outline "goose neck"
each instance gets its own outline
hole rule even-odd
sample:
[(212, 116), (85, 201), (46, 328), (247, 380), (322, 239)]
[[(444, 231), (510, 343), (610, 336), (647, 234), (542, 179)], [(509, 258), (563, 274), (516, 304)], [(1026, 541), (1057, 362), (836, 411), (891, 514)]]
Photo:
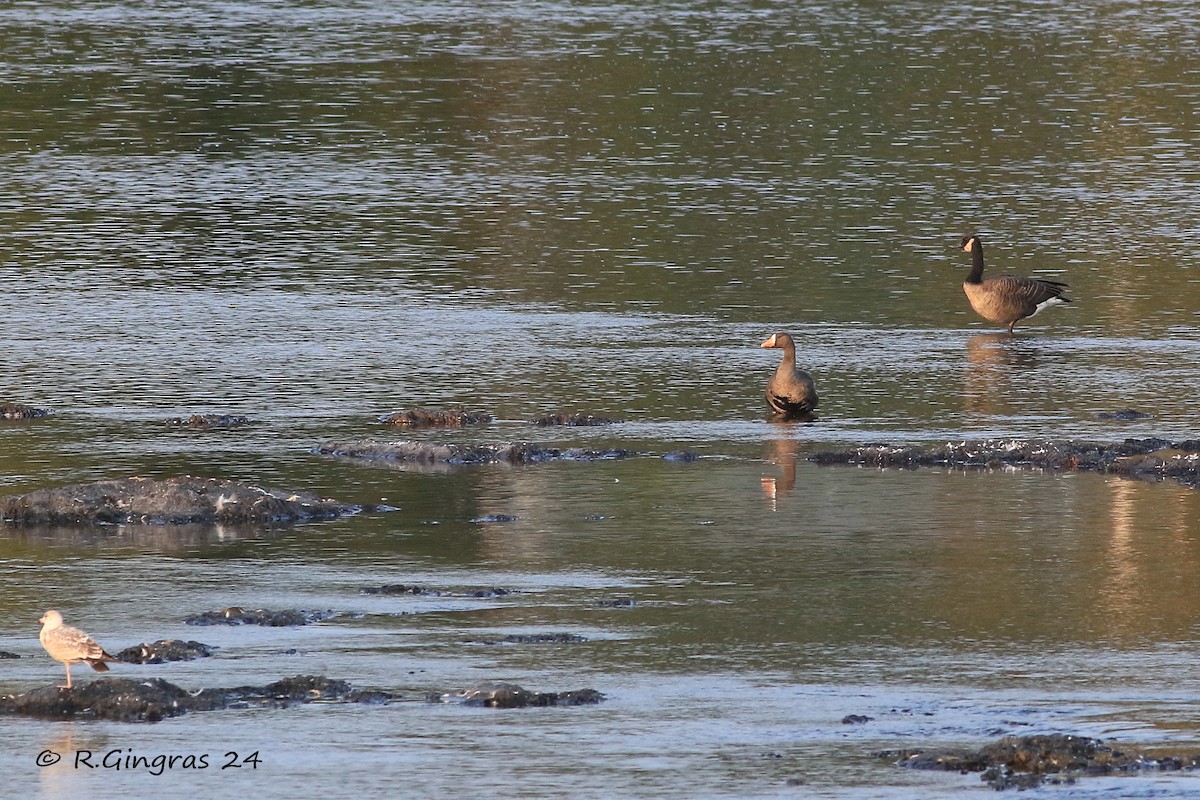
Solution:
[(982, 283), (982, 276), (984, 268), (984, 260), (982, 244), (976, 239), (972, 252), (972, 267), (966, 279), (966, 283), (977, 284)]

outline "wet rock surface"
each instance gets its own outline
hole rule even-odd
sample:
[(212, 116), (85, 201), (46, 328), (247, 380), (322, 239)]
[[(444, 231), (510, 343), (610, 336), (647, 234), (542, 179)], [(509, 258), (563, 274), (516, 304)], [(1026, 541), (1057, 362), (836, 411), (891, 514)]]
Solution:
[(1114, 412), (1103, 412), (1096, 415), (1098, 419), (1130, 421), (1151, 418), (1151, 414), (1132, 409), (1127, 409)]
[(508, 514), (491, 514), (470, 519), (468, 523), (475, 524), (488, 524), (507, 523), (514, 522), (519, 520), (519, 516)]
[(0, 520), (18, 524), (61, 525), (97, 524), (142, 524), (149, 525), (290, 523), (328, 519), (358, 513), (363, 507), (304, 493), (298, 493), (238, 482), (188, 476), (178, 476), (162, 480), (135, 477), (41, 489), (25, 494), (0, 497)]
[(439, 464), (460, 465), (493, 463), (528, 464), (556, 460), (587, 461), (620, 459), (640, 454), (622, 449), (599, 450), (580, 448), (559, 449), (528, 443), (514, 443), (495, 445), (452, 444), (409, 441), (387, 442), (367, 440), (344, 442), (325, 442), (314, 448), (313, 452), (322, 455), (360, 460), (431, 465)]
[(1007, 736), (977, 750), (961, 749), (913, 749), (881, 752), (879, 756), (907, 768), (981, 773), (981, 779), (997, 790), (1011, 788), (1033, 788), (1044, 782), (1068, 782), (1078, 775), (1099, 775), (1200, 768), (1200, 754), (1162, 755), (1150, 756), (1134, 747), (1112, 746), (1099, 739), (1063, 734), (1046, 734), (1025, 736)]
[(198, 414), (187, 417), (175, 417), (165, 420), (164, 424), (169, 427), (176, 428), (193, 428), (198, 429), (224, 427), (234, 427), (251, 424), (252, 420), (248, 417), (244, 416), (209, 414)]
[(63, 689), (56, 686), (40, 687), (25, 693), (0, 697), (0, 715), (8, 714), (46, 719), (101, 719), (126, 722), (153, 722), (190, 712), (253, 707), (286, 707), (293, 704), (314, 702), (381, 703), (394, 699), (393, 695), (376, 691), (355, 690), (346, 682), (319, 676), (294, 676), (262, 687), (208, 688), (194, 693), (159, 678), (140, 681), (124, 678), (109, 677)]
[(53, 414), (53, 410), (32, 407), (24, 404), (12, 402), (0, 403), (0, 419), (7, 420), (23, 420), (43, 418)]
[(157, 664), (171, 662), (192, 660), (211, 656), (216, 648), (193, 640), (186, 641), (174, 639), (167, 639), (149, 643), (144, 643), (123, 649), (114, 655), (116, 660), (127, 663), (144, 664)]
[(486, 682), (456, 692), (444, 693), (434, 693), (429, 696), (430, 702), (459, 703), (466, 705), (496, 708), (519, 708), (535, 706), (573, 706), (600, 703), (604, 698), (603, 694), (591, 688), (564, 692), (536, 692), (525, 689), (517, 684), (498, 682)]
[(388, 584), (376, 587), (365, 587), (359, 591), (364, 594), (398, 596), (407, 595), (418, 596), (486, 598), (500, 597), (512, 594), (517, 590), (494, 587), (483, 589), (468, 590), (460, 592), (437, 590), (415, 585), (399, 584)]
[(491, 422), (494, 418), (489, 414), (478, 411), (467, 411), (463, 409), (435, 410), (420, 408), (413, 408), (392, 413), (381, 418), (382, 423), (396, 426), (412, 428), (445, 427), (460, 427)]
[(533, 424), (540, 426), (566, 426), (570, 427), (591, 426), (601, 426), (619, 424), (622, 420), (597, 416), (589, 414), (563, 414), (559, 413), (542, 416), (532, 420)]
[(633, 608), (636, 604), (634, 598), (628, 597), (611, 598), (599, 599), (594, 602), (597, 607), (610, 608)]
[(494, 645), (503, 644), (547, 644), (584, 643), (590, 640), (582, 635), (567, 633), (536, 633), (534, 634), (511, 634), (497, 638), (485, 638), (469, 640), (474, 643)]
[(911, 445), (895, 446), (884, 444), (868, 445), (840, 451), (818, 452), (808, 457), (810, 461), (823, 465), (842, 464), (908, 468), (927, 466), (944, 466), (958, 468), (992, 468), (1002, 466), (1022, 466), (1065, 471), (1089, 471), (1143, 478), (1172, 478), (1192, 487), (1200, 485), (1200, 440), (1171, 441), (1160, 438), (1131, 439), (1118, 444), (1034, 440), (979, 440), (928, 446)]
[(255, 625), (267, 627), (281, 627), (302, 626), (340, 616), (339, 612), (328, 610), (321, 611), (313, 610), (290, 610), (272, 611), (264, 609), (245, 610), (239, 607), (230, 607), (217, 611), (208, 611), (185, 618), (185, 624), (198, 626), (219, 625)]

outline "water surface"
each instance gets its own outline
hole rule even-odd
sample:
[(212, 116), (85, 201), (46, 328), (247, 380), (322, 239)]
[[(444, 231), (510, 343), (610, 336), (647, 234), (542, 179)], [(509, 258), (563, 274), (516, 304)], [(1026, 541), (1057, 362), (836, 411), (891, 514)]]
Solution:
[[(809, 4), (363, 3), (20, 4), (0, 12), (0, 253), (8, 269), (0, 366), (5, 397), (58, 411), (49, 420), (0, 426), (0, 482), (7, 493), (104, 477), (190, 473), (251, 480), (399, 510), (283, 530), (23, 530), (0, 537), (0, 648), (23, 656), (1, 662), (0, 690), (21, 691), (62, 677), (36, 644), (36, 618), (53, 605), (112, 649), (164, 637), (196, 638), (221, 648), (212, 660), (114, 670), (198, 687), (264, 684), (292, 674), (323, 674), (402, 695), (389, 707), (327, 706), (199, 714), (150, 726), (0, 720), (2, 769), (23, 795), (146, 792), (172, 797), (208, 790), (264, 796), (493, 796), (497, 791), (541, 797), (948, 797), (988, 790), (972, 776), (907, 773), (871, 754), (916, 744), (977, 745), (1006, 734), (1065, 731), (1161, 750), (1195, 750), (1197, 494), (1179, 485), (1031, 471), (891, 471), (813, 466), (807, 454), (849, 444), (1032, 436), (1116, 442), (1128, 437), (1195, 438), (1197, 218), (1197, 12), (1169, 3)], [(414, 434), (429, 440), (625, 448), (642, 454), (622, 461), (420, 471), (328, 459), (309, 452), (325, 439), (397, 438), (377, 417), (412, 406), (481, 408), (498, 419), (484, 428)], [(1002, 335), (970, 313), (960, 287), (968, 257), (954, 246), (969, 231), (986, 241), (989, 267), (1069, 281), (1074, 300)], [(776, 329), (791, 330), (823, 393), (818, 421), (804, 426), (769, 423), (760, 394), (779, 354), (756, 346)], [(498, 712), (424, 701), (481, 680), (510, 680), (539, 691), (595, 687), (608, 697), (599, 707)], [(343, 616), (299, 629), (190, 628), (185, 615), (230, 606), (336, 609)], [(166, 774), (73, 767), (70, 753), (208, 753), (212, 768)], [(1159, 775), (1056, 786), (1055, 795), (1188, 797), (1193, 776)], [(162, 421), (205, 411), (249, 415), (256, 424), (235, 430), (172, 431)], [(560, 410), (621, 418), (618, 426), (542, 430), (528, 420)], [(510, 633), (577, 633), (586, 643), (487, 644)], [(389, 582), (426, 586), (442, 595), (381, 597), (360, 592)], [(226, 752), (259, 753), (260, 765), (220, 770)], [(1098, 416), (1130, 407), (1152, 415), (1130, 423)], [(68, 755), (57, 767), (33, 766), (45, 748)], [(684, 448), (703, 457), (687, 464), (659, 458)]]

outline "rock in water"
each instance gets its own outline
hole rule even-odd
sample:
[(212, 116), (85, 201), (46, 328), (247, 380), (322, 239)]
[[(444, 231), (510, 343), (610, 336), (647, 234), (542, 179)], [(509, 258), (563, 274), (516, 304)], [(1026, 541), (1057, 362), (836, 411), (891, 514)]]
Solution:
[(358, 513), (363, 507), (303, 493), (297, 493), (238, 482), (188, 476), (178, 476), (162, 480), (134, 477), (42, 489), (25, 494), (0, 497), (0, 521), (21, 524), (66, 525), (87, 524), (145, 524), (149, 525), (289, 523), (328, 519)]

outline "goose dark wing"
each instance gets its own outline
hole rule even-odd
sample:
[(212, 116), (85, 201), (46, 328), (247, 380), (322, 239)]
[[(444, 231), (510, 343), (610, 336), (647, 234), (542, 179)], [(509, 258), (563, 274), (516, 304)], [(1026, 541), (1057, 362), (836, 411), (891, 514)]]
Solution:
[(984, 281), (994, 293), (1002, 295), (1018, 302), (1028, 303), (1035, 306), (1056, 297), (1063, 302), (1071, 302), (1068, 298), (1062, 297), (1062, 292), (1068, 288), (1068, 284), (1055, 281), (1008, 275), (990, 277)]

